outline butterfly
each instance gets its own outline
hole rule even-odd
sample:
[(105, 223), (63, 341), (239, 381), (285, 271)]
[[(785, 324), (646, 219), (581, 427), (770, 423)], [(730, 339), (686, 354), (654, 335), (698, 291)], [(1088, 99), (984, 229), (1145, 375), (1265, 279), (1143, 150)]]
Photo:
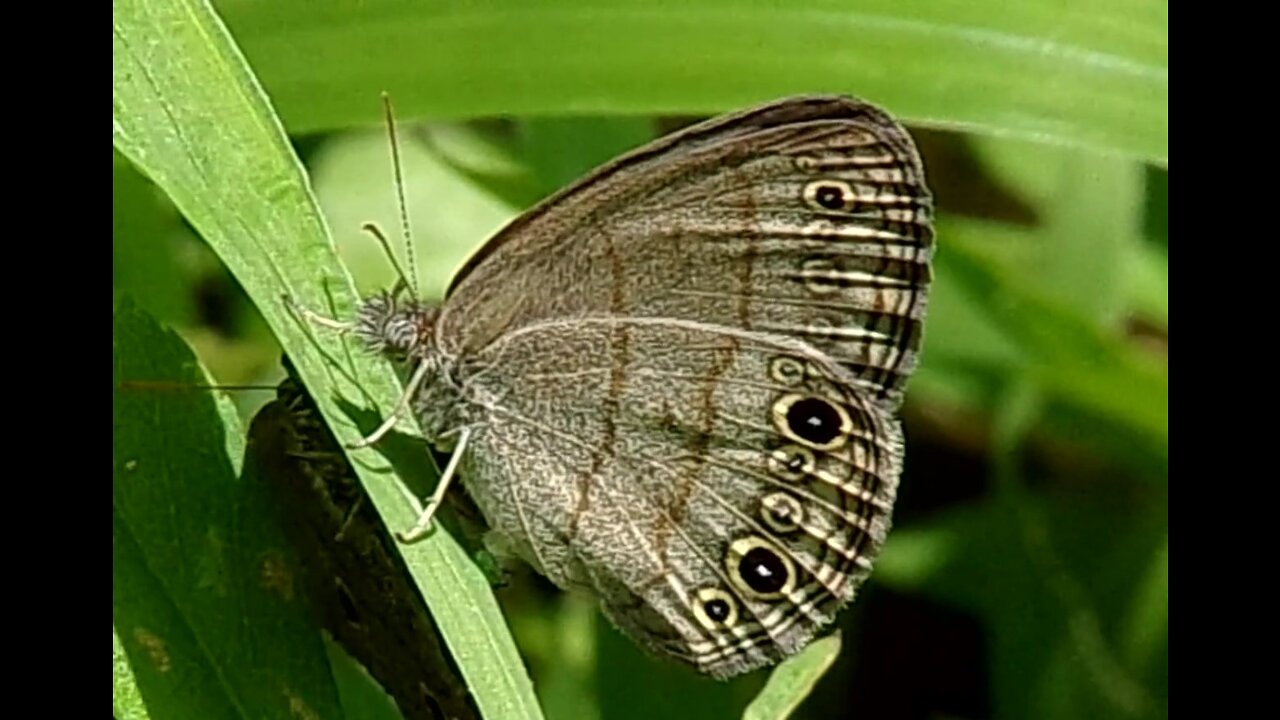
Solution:
[(697, 124), (625, 154), (529, 210), (495, 235), (458, 271), (442, 304), (419, 299), (403, 284), (363, 302), (350, 329), (373, 351), (410, 367), (404, 405), (416, 415), (429, 442), (451, 456), (439, 486), (409, 538), (420, 537), (453, 478), (457, 476), (501, 542), (559, 586), (597, 596), (605, 615), (644, 648), (716, 677), (731, 677), (795, 654), (832, 620), (866, 579), (889, 530), (904, 453), (898, 410), (920, 352), (934, 245), (932, 201), (915, 143), (900, 123), (870, 103), (840, 96), (803, 96), (776, 101)]

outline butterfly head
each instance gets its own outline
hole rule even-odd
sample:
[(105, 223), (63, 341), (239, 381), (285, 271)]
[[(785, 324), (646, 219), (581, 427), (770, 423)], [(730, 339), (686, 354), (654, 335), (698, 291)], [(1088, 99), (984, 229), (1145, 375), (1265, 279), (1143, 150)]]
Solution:
[(356, 313), (355, 333), (371, 351), (401, 361), (422, 356), (434, 341), (434, 331), (440, 308), (436, 304), (405, 298), (394, 292), (384, 292), (364, 301)]

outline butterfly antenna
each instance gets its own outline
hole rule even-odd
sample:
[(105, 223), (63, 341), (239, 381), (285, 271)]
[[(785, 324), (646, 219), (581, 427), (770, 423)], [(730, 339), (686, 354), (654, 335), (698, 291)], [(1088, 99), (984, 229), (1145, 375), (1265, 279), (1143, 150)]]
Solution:
[(412, 236), (406, 199), (401, 155), (393, 108), (389, 93), (383, 91), (382, 96), (386, 124), (391, 151), (394, 179), (402, 236), (405, 246), (406, 257), (409, 273), (407, 274), (401, 269), (401, 276), (407, 283), (412, 296), (416, 300), (418, 296), (417, 273)]
[[(366, 222), (361, 225), (363, 230), (375, 238), (383, 249), (398, 276), (397, 286), (401, 286), (411, 291), (413, 298), (417, 299), (416, 287), (410, 284), (409, 276), (401, 265), (398, 257), (394, 252), (389, 241), (383, 231), (376, 223)], [(410, 251), (410, 259), (413, 256)]]

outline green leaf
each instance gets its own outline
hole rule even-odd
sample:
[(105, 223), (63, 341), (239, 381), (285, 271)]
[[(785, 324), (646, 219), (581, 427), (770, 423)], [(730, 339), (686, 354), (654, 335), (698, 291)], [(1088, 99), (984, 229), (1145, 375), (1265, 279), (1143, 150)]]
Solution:
[(610, 623), (603, 620), (597, 623), (596, 654), (599, 660), (596, 676), (601, 717), (605, 720), (639, 720), (687, 718), (717, 718), (736, 717), (758, 692), (762, 681), (761, 673), (751, 673), (735, 677), (727, 681), (718, 681), (698, 673), (683, 665), (645, 651)]
[(798, 654), (788, 659), (773, 670), (768, 681), (757, 697), (746, 709), (743, 716), (745, 720), (785, 720), (801, 703), (833, 663), (840, 652), (841, 642), (840, 634), (837, 632), (813, 642)]
[(987, 166), (1036, 209), (1037, 220), (1034, 230), (1001, 247), (1003, 266), (1023, 276), (1036, 277), (1036, 289), (1045, 297), (1070, 306), (1076, 314), (1103, 327), (1116, 327), (1131, 293), (1128, 284), (1133, 276), (1130, 266), (1141, 240), (1145, 177), (1142, 166), (1125, 158), (1103, 157), (1062, 148), (1020, 143), (979, 140), (974, 144)]
[[(1103, 442), (1115, 441), (1113, 430), (1122, 430), (1125, 451), (1164, 463), (1168, 455), (1168, 361), (1139, 349), (1122, 336), (1118, 322), (1103, 322), (1101, 308), (1113, 306), (1110, 300), (1093, 306), (1063, 300), (1088, 291), (1088, 283), (1068, 283), (1065, 278), (1088, 279), (1090, 275), (1072, 270), (1063, 271), (1053, 297), (1027, 259), (1042, 251), (1027, 252), (1027, 247), (1049, 242), (1043, 234), (1006, 225), (949, 216), (939, 222), (939, 236), (946, 240), (936, 259), (936, 291), (931, 298), (927, 347), (912, 401), (941, 397), (963, 381), (962, 373), (983, 374), (990, 381), (1016, 374), (1031, 375), (1059, 411), (1045, 416), (1072, 434), (1078, 434), (1080, 421)], [(1021, 260), (1009, 258), (1021, 251)], [(989, 396), (979, 401), (989, 405)]]
[(573, 718), (577, 720), (600, 720), (602, 712), (597, 695), (596, 672), (601, 663), (597, 655), (597, 627), (606, 622), (598, 610), (598, 603), (588, 595), (579, 593), (564, 593), (550, 599), (550, 612), (538, 613), (527, 611), (521, 614), (523, 626), (517, 631), (521, 646), (537, 666), (537, 684), (545, 712), (549, 718)]
[(1069, 6), (1047, 1), (1009, 4), (993, 0), (943, 4), (926, 0), (818, 0), (801, 4), (767, 0), (641, 1), (610, 6), (581, 0), (454, 2), (315, 5), (304, 0), (225, 0), (218, 4), (293, 131), (310, 131), (374, 122), (378, 111), (368, 100), (379, 90), (390, 90), (406, 116), (469, 117), (492, 115), (711, 113), (808, 90), (849, 92), (879, 102), (914, 122), (1100, 149), (1168, 163), (1168, 5), (1158, 0), (1087, 1)]
[(263, 487), (239, 478), (244, 442), (237, 414), (229, 402), (204, 391), (182, 390), (210, 382), (187, 345), (126, 302), (115, 315), (113, 333), (113, 622), (152, 717), (201, 717), (292, 718), (302, 709), (327, 717), (336, 716), (339, 706), (319, 639), (294, 591), (285, 543)]
[[(204, 651), (192, 625), (179, 611), (168, 590), (149, 567), (141, 548), (131, 535), (117, 512), (113, 510), (113, 625), (130, 668), (132, 688), (126, 688), (126, 692), (136, 692), (152, 716), (159, 718), (181, 718), (195, 707), (206, 718), (232, 718), (245, 717), (234, 705), (211, 659)], [(116, 701), (136, 712), (137, 706), (125, 695), (116, 695)]]
[(394, 701), (370, 675), (336, 643), (329, 641), (327, 637), (325, 643), (334, 678), (344, 711), (346, 720), (401, 720), (402, 716)]
[(193, 313), (192, 304), (183, 284), (184, 277), (174, 252), (175, 244), (166, 236), (164, 208), (151, 184), (117, 153), (113, 153), (113, 297), (118, 299), (127, 293), (150, 313), (165, 322), (180, 323), (189, 321)]
[(1024, 368), (1057, 402), (1128, 429), (1156, 456), (1168, 457), (1168, 364), (1125, 343), (1114, 330), (1103, 330), (1082, 311), (1045, 297), (1032, 276), (1015, 276), (987, 261), (975, 245), (964, 242), (965, 232), (956, 232), (945, 261), (938, 262), (971, 286), (998, 289), (999, 294), (986, 294), (981, 298), (991, 318), (1026, 351), (1028, 360)]
[(148, 720), (148, 714), (124, 649), (117, 632), (113, 626), (113, 719), (118, 720)]
[[(1084, 488), (1050, 497), (1030, 496), (992, 499), (939, 513), (923, 525), (895, 528), (877, 564), (877, 581), (905, 590), (928, 594), (951, 606), (976, 611), (988, 629), (994, 718), (1047, 717), (1062, 698), (1050, 691), (1064, 692), (1089, 711), (1076, 716), (1121, 717), (1152, 717), (1157, 689), (1143, 666), (1125, 661), (1118, 651), (1122, 638), (1111, 630), (1132, 610), (1123, 603), (1144, 589), (1142, 571), (1162, 537), (1167, 537), (1167, 506), (1159, 502), (1139, 508), (1114, 495)], [(941, 540), (933, 572), (925, 575), (893, 572), (911, 563), (898, 555)]]
[(1123, 626), (1125, 635), (1122, 639), (1123, 649), (1126, 659), (1133, 665), (1144, 666), (1153, 664), (1162, 648), (1167, 653), (1169, 622), (1169, 552), (1168, 539), (1166, 535), (1161, 546), (1150, 558), (1150, 564), (1141, 577), (1141, 581), (1134, 595)]
[[(355, 298), (350, 279), (338, 259), (301, 167), (259, 85), (210, 6), (198, 1), (119, 0), (113, 4), (113, 144), (168, 195), (241, 283), (285, 348), (339, 439), (350, 444), (392, 409), (401, 389), (387, 363), (365, 357), (330, 333), (316, 332), (289, 312), (280, 297), (287, 294), (302, 306), (344, 317), (354, 312)], [(423, 542), (403, 549), (405, 558), (482, 712), (489, 717), (540, 717), (533, 690), (485, 578), (448, 534), (439, 531)], [(415, 516), (395, 487), (395, 472), (376, 451), (351, 452), (353, 464), (389, 527), (409, 527)]]

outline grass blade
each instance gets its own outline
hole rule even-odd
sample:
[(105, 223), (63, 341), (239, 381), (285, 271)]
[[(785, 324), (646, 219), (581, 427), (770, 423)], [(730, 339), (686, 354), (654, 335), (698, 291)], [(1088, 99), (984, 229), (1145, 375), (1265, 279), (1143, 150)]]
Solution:
[(834, 662), (840, 651), (841, 643), (839, 631), (815, 641), (798, 654), (788, 659), (773, 670), (765, 686), (744, 712), (744, 720), (785, 720), (801, 703)]
[(491, 115), (604, 114), (669, 112), (710, 114), (805, 90), (849, 92), (881, 103), (912, 122), (1098, 149), (1168, 164), (1168, 4), (1159, 0), (1006, 3), (1001, 0), (942, 3), (925, 0), (821, 0), (781, 4), (772, 0), (651, 0), (614, 4), (578, 0), (454, 2), (329, 3), (320, 7), (306, 0), (224, 0), (219, 5), (292, 130), (307, 131), (376, 123), (378, 109), (366, 101), (371, 91), (390, 90), (405, 116), (468, 117)]
[[(287, 293), (302, 305), (340, 315), (351, 313), (355, 300), (348, 275), (337, 258), (301, 167), (262, 91), (216, 14), (202, 1), (119, 0), (113, 4), (113, 145), (165, 191), (241, 283), (287, 350), (339, 439), (350, 443), (393, 406), (400, 387), (386, 363), (362, 356), (336, 338), (311, 332), (288, 313), (280, 297)], [(439, 532), (423, 543), (405, 549), (404, 555), (482, 712), (489, 717), (537, 718), (540, 714), (530, 682), (485, 578), (447, 533)], [(353, 464), (383, 517), (391, 527), (408, 527), (413, 514), (393, 488), (393, 471), (376, 451), (351, 452)]]

